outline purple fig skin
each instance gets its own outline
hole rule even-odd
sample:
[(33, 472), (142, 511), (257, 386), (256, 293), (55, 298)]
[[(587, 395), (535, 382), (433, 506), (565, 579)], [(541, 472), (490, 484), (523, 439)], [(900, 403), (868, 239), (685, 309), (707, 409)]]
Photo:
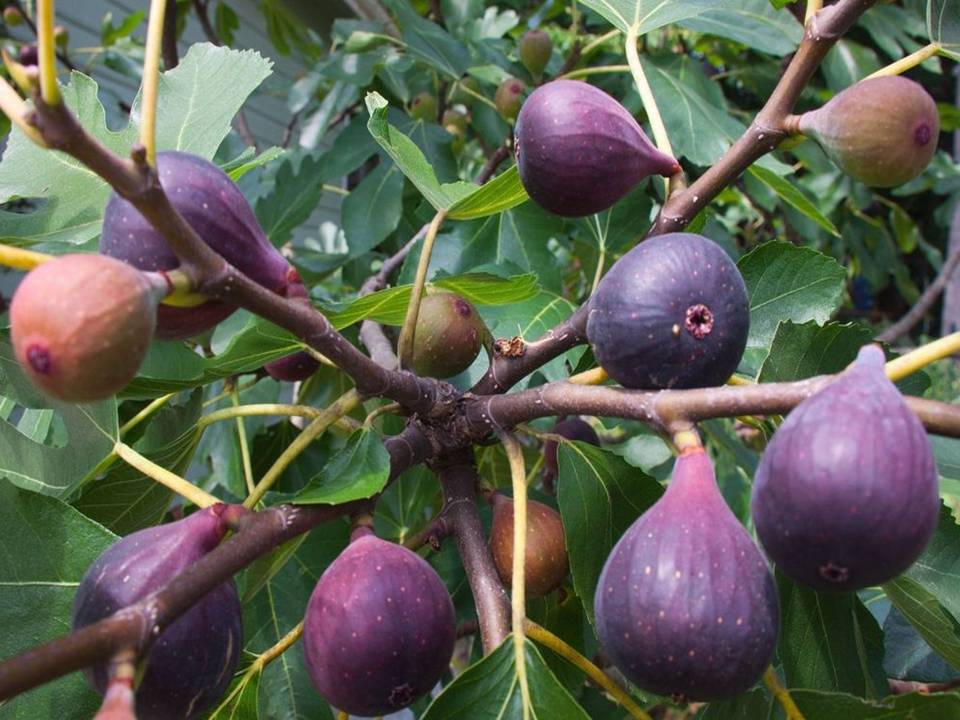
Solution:
[(892, 187), (900, 185), (919, 175), (929, 164), (937, 148), (939, 135), (939, 116), (935, 101), (919, 83), (900, 76), (885, 76), (860, 81), (840, 93), (819, 109), (806, 113), (799, 118), (799, 131), (816, 140), (832, 160), (849, 176), (872, 187)]
[(938, 476), (932, 446), (924, 428), (885, 373), (883, 352), (872, 344), (861, 349), (856, 362), (835, 381), (796, 407), (776, 432), (761, 459), (753, 484), (751, 507), (757, 534), (763, 547), (782, 572), (794, 580), (818, 590), (852, 591), (890, 581), (908, 568), (926, 548), (938, 523)]
[(403, 709), (433, 688), (449, 667), (456, 635), (454, 606), (441, 579), (426, 561), (405, 547), (377, 539), (367, 527), (356, 530), (351, 543), (324, 572), (312, 594), (307, 607), (303, 638), (307, 670), (317, 690), (329, 703), (340, 710), (363, 717), (384, 715)]
[[(577, 417), (560, 420), (550, 432), (572, 440), (585, 442), (599, 447), (600, 443), (598, 435), (588, 423)], [(557, 453), (558, 443), (552, 440), (546, 440), (543, 445), (544, 465), (543, 481), (552, 485), (558, 473)]]
[(303, 350), (265, 364), (264, 368), (268, 374), (276, 380), (292, 382), (304, 381), (313, 375), (320, 368), (320, 363), (311, 355)]
[(631, 114), (616, 100), (601, 90), (584, 82), (568, 80), (555, 80), (538, 87), (524, 102), (517, 119), (515, 134), (515, 150), (521, 181), (531, 198), (546, 210), (565, 217), (580, 217), (606, 210), (649, 175), (672, 176), (681, 170), (677, 161), (654, 147)]
[[(157, 154), (157, 166), (161, 182), (172, 204), (204, 241), (240, 271), (264, 287), (282, 294), (289, 283), (298, 278), (292, 267), (269, 242), (245, 197), (225, 173), (212, 163), (195, 155), (168, 150)], [(100, 252), (124, 261), (142, 270), (168, 271), (178, 267), (179, 261), (158, 231), (127, 201), (114, 192), (106, 206), (100, 243)], [(195, 307), (178, 307), (160, 305), (156, 335), (160, 339), (185, 339), (212, 328), (237, 309), (220, 301), (211, 300)]]
[[(232, 580), (217, 587), (165, 629), (154, 642), (146, 659), (146, 670), (136, 692), (136, 709), (138, 720), (164, 720), (199, 717), (223, 696), (237, 667), (242, 646), (241, 606)], [(175, 522), (139, 531), (120, 539), (106, 550), (85, 573), (74, 601), (73, 628), (77, 629), (94, 623), (162, 588), (166, 583), (217, 546), (227, 529), (221, 517), (225, 505), (214, 505)], [(85, 671), (88, 680), (102, 695), (107, 687), (108, 664), (103, 663)]]
[(646, 240), (619, 259), (602, 279), (591, 299), (587, 327), (587, 336), (598, 362), (607, 373), (624, 387), (642, 389), (690, 388), (716, 386), (725, 383), (737, 367), (745, 349), (749, 330), (749, 305), (745, 284), (735, 264), (721, 247), (705, 237), (687, 233), (670, 233)]
[(442, 292), (428, 295), (422, 299), (414, 336), (412, 359), (412, 368), (417, 374), (425, 377), (446, 378), (454, 376), (465, 370), (473, 363), (481, 349), (486, 328), (473, 305), (465, 299), (453, 293)]
[(774, 580), (761, 553), (726, 504), (717, 488), (711, 462), (702, 447), (685, 451), (676, 461), (672, 480), (665, 494), (626, 531), (611, 553), (600, 576), (595, 597), (595, 618), (600, 643), (617, 667), (640, 688), (655, 693), (705, 701), (724, 699), (746, 691), (759, 679), (772, 658), (778, 634), (779, 609)]

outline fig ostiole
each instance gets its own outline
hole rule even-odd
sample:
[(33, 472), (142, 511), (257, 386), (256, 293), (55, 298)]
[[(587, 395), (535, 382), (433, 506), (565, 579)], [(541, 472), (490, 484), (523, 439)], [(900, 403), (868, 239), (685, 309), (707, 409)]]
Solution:
[(606, 210), (644, 179), (652, 175), (671, 176), (681, 171), (676, 159), (658, 150), (649, 140), (632, 115), (616, 100), (601, 90), (584, 82), (571, 80), (554, 80), (537, 88), (524, 102), (517, 118), (515, 130), (515, 151), (521, 181), (531, 198), (546, 210), (562, 216), (580, 217)]
[(854, 364), (829, 385), (797, 406), (777, 430), (761, 458), (753, 484), (751, 507), (757, 534), (768, 555), (786, 576), (818, 590), (851, 591), (888, 582), (906, 570), (923, 553), (936, 527), (939, 512), (938, 477), (932, 446), (923, 426), (885, 373), (883, 351), (871, 345), (862, 348)]
[(774, 580), (762, 554), (726, 504), (717, 487), (711, 461), (701, 446), (686, 449), (677, 459), (669, 486), (663, 496), (631, 525), (612, 550), (600, 575), (595, 596), (595, 620), (600, 643), (617, 668), (641, 689), (703, 702), (728, 698), (746, 691), (759, 679), (772, 659), (778, 634), (779, 608)]
[[(595, 446), (600, 446), (600, 441), (596, 432), (589, 423), (577, 417), (570, 417), (557, 422), (550, 432), (571, 440), (585, 442)], [(546, 440), (543, 445), (544, 469), (542, 476), (545, 486), (552, 489), (558, 470), (557, 456), (558, 444), (556, 440)]]
[(467, 369), (477, 357), (489, 332), (473, 305), (463, 297), (449, 292), (431, 293), (422, 298), (415, 328), (411, 367), (417, 374), (425, 377), (446, 378), (454, 376)]
[(790, 119), (797, 131), (816, 140), (830, 158), (849, 176), (872, 187), (892, 187), (900, 185), (918, 176), (929, 164), (937, 148), (939, 135), (939, 116), (936, 103), (921, 84), (901, 76), (883, 76), (863, 80), (845, 89), (820, 108)]
[[(560, 587), (567, 574), (569, 567), (564, 531), (560, 514), (552, 508), (534, 500), (527, 500), (526, 543), (524, 557), (524, 582), (525, 594), (529, 597), (541, 597)], [(490, 534), (490, 548), (498, 574), (505, 585), (510, 588), (512, 581), (515, 506), (513, 500), (495, 491), (489, 498), (494, 510)]]
[(441, 578), (423, 558), (405, 547), (378, 539), (368, 527), (355, 529), (350, 544), (322, 574), (309, 600), (304, 623), (304, 651), (308, 672), (317, 691), (335, 708), (362, 717), (383, 715), (401, 710), (432, 689), (448, 669), (453, 650), (456, 631), (454, 607)]
[[(166, 151), (157, 154), (157, 171), (162, 185), (172, 205), (207, 244), (241, 272), (268, 289), (283, 294), (290, 283), (300, 281), (296, 272), (267, 238), (244, 195), (228, 176), (214, 164), (198, 156), (178, 151)], [(130, 202), (113, 192), (106, 206), (99, 248), (101, 253), (117, 258), (142, 270), (165, 271), (178, 267), (179, 261), (163, 237)], [(234, 306), (210, 299), (201, 305), (190, 307), (159, 306), (156, 336), (161, 339), (183, 339), (211, 329), (235, 310)]]
[[(153, 643), (145, 659), (146, 665), (135, 695), (137, 717), (141, 720), (165, 720), (200, 717), (222, 697), (236, 669), (242, 647), (241, 607), (232, 579), (214, 589), (163, 630)], [(222, 514), (226, 506), (214, 505), (175, 522), (139, 531), (118, 540), (99, 556), (83, 576), (74, 601), (73, 627), (81, 628), (101, 620), (159, 590), (172, 579), (217, 546), (227, 530)], [(102, 663), (86, 671), (87, 678), (102, 695), (108, 683), (108, 663)]]
[(615, 380), (625, 387), (643, 389), (691, 388), (722, 385), (738, 366), (746, 346), (749, 328), (749, 305), (745, 284), (734, 262), (719, 245), (702, 236), (688, 233), (671, 233), (649, 239), (634, 247), (616, 262), (601, 280), (590, 300), (587, 335), (599, 365)]
[(166, 280), (160, 275), (142, 272), (118, 260), (97, 254), (68, 254), (42, 264), (28, 273), (16, 290), (10, 308), (12, 342), (17, 359), (35, 385), (53, 398), (69, 402), (87, 402), (105, 399), (117, 393), (136, 376), (154, 334), (158, 303), (168, 290)]
[(505, 80), (497, 87), (494, 100), (496, 108), (502, 117), (508, 120), (512, 120), (516, 118), (520, 110), (526, 89), (526, 85), (520, 80), (516, 78), (510, 78)]

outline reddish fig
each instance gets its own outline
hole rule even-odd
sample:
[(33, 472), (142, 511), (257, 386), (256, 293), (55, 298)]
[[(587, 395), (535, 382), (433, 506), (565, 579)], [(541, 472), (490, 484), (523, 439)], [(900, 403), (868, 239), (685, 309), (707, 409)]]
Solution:
[(935, 101), (920, 84), (901, 76), (888, 76), (863, 80), (841, 92), (822, 107), (798, 117), (798, 128), (801, 133), (815, 139), (829, 156), (845, 173), (869, 186), (892, 187), (905, 183), (920, 174), (930, 162), (937, 148), (939, 133), (939, 116)]
[[(139, 720), (168, 720), (172, 718), (197, 718), (222, 697), (236, 669), (242, 645), (241, 608), (232, 580), (217, 587), (162, 631), (149, 650), (144, 674), (136, 692), (136, 712)], [(215, 505), (175, 522), (139, 531), (119, 540), (108, 548), (85, 573), (74, 601), (73, 628), (80, 628), (101, 620), (153, 593), (217, 546), (227, 529), (220, 515), (225, 505)], [(107, 662), (86, 671), (88, 679), (102, 695), (109, 679)]]
[(333, 706), (348, 713), (365, 717), (383, 715), (403, 709), (434, 687), (449, 666), (456, 634), (454, 606), (442, 581), (430, 565), (417, 554), (401, 546), (377, 539), (367, 527), (356, 530), (351, 543), (322, 575), (309, 600), (304, 623), (304, 650), (308, 672), (319, 693)]
[[(560, 586), (569, 569), (564, 532), (560, 514), (552, 508), (536, 501), (527, 500), (527, 526), (525, 556), (524, 560), (526, 596), (539, 597), (548, 594)], [(490, 548), (500, 579), (509, 587), (512, 581), (514, 526), (515, 506), (513, 500), (499, 493), (494, 493), (490, 500), (493, 506), (493, 516), (490, 534)]]
[(775, 584), (764, 558), (724, 501), (715, 482), (711, 461), (702, 448), (687, 449), (676, 461), (671, 482), (665, 494), (630, 527), (614, 547), (601, 574), (595, 594), (595, 620), (601, 645), (617, 667), (641, 689), (664, 695), (680, 695), (690, 700), (716, 700), (737, 695), (754, 685), (770, 662), (777, 642), (779, 614)]
[(439, 378), (452, 377), (467, 369), (476, 358), (481, 348), (487, 330), (476, 310), (470, 302), (453, 293), (442, 292), (428, 295), (422, 299), (414, 337), (412, 368), (418, 375)]
[(512, 120), (516, 118), (523, 102), (523, 98), (526, 87), (524, 83), (520, 80), (515, 78), (511, 78), (502, 82), (498, 87), (495, 93), (495, 103), (497, 110), (504, 119)]
[(519, 54), (521, 62), (536, 80), (540, 78), (550, 59), (552, 53), (553, 45), (551, 38), (544, 30), (530, 30), (523, 35), (519, 45)]
[(38, 266), (25, 277), (14, 294), (10, 310), (13, 346), (18, 360), (34, 383), (50, 396), (67, 402), (86, 402), (104, 399), (116, 393), (135, 377), (153, 336), (159, 299), (166, 293), (167, 285), (161, 276), (150, 276), (117, 260), (97, 254), (73, 254), (63, 256)]
[(686, 233), (673, 233), (652, 238), (635, 247), (617, 261), (599, 284), (590, 301), (587, 335), (598, 362), (609, 375), (625, 387), (651, 389), (706, 387), (723, 384), (738, 366), (746, 345), (749, 327), (749, 306), (744, 282), (736, 266), (723, 249), (705, 237)]
[(294, 382), (306, 380), (314, 374), (320, 367), (320, 363), (311, 355), (305, 351), (300, 351), (267, 363), (263, 366), (267, 373), (276, 380)]
[(616, 100), (601, 90), (584, 82), (568, 80), (554, 80), (536, 89), (524, 102), (517, 120), (515, 135), (515, 148), (521, 181), (532, 199), (547, 210), (562, 216), (577, 217), (599, 212), (611, 206), (650, 174), (670, 176), (682, 170), (677, 161), (654, 147), (631, 114)]
[[(600, 442), (597, 434), (589, 424), (580, 418), (572, 417), (557, 422), (551, 432), (571, 440), (585, 442), (599, 447)], [(543, 445), (544, 465), (544, 471), (543, 476), (544, 482), (551, 485), (558, 472), (557, 457), (557, 442), (553, 440), (546, 440)]]
[[(289, 283), (299, 280), (297, 274), (266, 237), (245, 197), (227, 175), (212, 163), (200, 157), (181, 152), (170, 151), (157, 154), (157, 165), (161, 182), (172, 204), (203, 240), (235, 267), (259, 284), (278, 293), (284, 293)], [(130, 203), (114, 193), (106, 206), (100, 243), (101, 252), (124, 261), (142, 270), (172, 270), (180, 263), (162, 236)], [(161, 304), (158, 312), (157, 337), (164, 339), (183, 339), (212, 328), (235, 310), (234, 306), (211, 300), (195, 307), (175, 307)]]
[(752, 513), (758, 537), (770, 557), (786, 575), (818, 590), (854, 590), (884, 583), (905, 571), (924, 551), (938, 523), (938, 475), (930, 441), (922, 425), (884, 372), (884, 353), (873, 345), (862, 348), (855, 363), (832, 383), (797, 406), (773, 436), (757, 469), (752, 492)]
[(436, 97), (428, 92), (421, 92), (411, 100), (409, 112), (410, 116), (416, 120), (427, 122), (435, 122), (438, 109)]

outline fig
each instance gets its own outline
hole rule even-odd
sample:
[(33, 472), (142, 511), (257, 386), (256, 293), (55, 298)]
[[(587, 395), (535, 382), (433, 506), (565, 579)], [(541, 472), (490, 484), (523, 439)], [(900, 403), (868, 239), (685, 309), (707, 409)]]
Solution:
[(579, 217), (599, 212), (611, 206), (645, 178), (653, 174), (671, 176), (682, 170), (677, 161), (654, 147), (631, 114), (616, 100), (601, 90), (584, 82), (569, 80), (555, 80), (538, 87), (522, 105), (515, 128), (515, 150), (521, 181), (531, 198), (546, 210), (562, 216)]
[[(300, 280), (289, 264), (271, 244), (257, 221), (247, 200), (229, 177), (214, 164), (197, 156), (175, 150), (157, 154), (157, 164), (160, 180), (172, 204), (207, 244), (254, 281), (275, 292), (284, 293), (288, 283)], [(100, 241), (100, 251), (143, 270), (164, 271), (177, 268), (179, 261), (162, 236), (128, 201), (113, 192), (106, 207)], [(162, 339), (184, 339), (214, 327), (234, 311), (236, 307), (214, 300), (193, 307), (159, 306), (156, 336)]]
[(497, 87), (494, 100), (497, 110), (504, 119), (512, 120), (516, 118), (523, 103), (523, 98), (526, 87), (524, 83), (520, 80), (515, 78), (511, 78), (504, 81)]
[[(526, 596), (531, 597), (540, 597), (548, 594), (559, 587), (566, 576), (569, 568), (563, 527), (560, 514), (552, 508), (537, 501), (527, 500), (527, 527), (524, 563), (525, 573), (524, 580)], [(493, 515), (490, 536), (490, 548), (498, 574), (505, 585), (510, 588), (512, 582), (514, 521), (515, 506), (513, 500), (495, 491), (489, 500), (493, 506)]]
[(887, 76), (863, 80), (844, 90), (819, 109), (801, 115), (798, 122), (801, 133), (816, 140), (830, 158), (849, 176), (869, 186), (892, 187), (903, 184), (920, 174), (930, 162), (937, 148), (939, 133), (939, 116), (935, 101), (919, 83), (900, 76)]
[(166, 281), (160, 276), (150, 276), (118, 260), (97, 254), (69, 254), (39, 265), (25, 276), (14, 294), (10, 309), (12, 339), (16, 357), (32, 381), (51, 397), (68, 402), (86, 402), (104, 399), (115, 394), (134, 378), (148, 349), (155, 328), (158, 302), (167, 291)]
[(433, 688), (449, 667), (456, 633), (454, 607), (444, 584), (432, 567), (417, 554), (399, 545), (377, 539), (368, 527), (355, 530), (350, 544), (324, 572), (311, 595), (306, 612), (303, 637), (307, 670), (317, 690), (331, 705), (347, 713), (364, 717), (384, 715), (400, 710)]
[(551, 57), (553, 46), (550, 36), (544, 30), (530, 30), (523, 35), (519, 45), (519, 55), (521, 62), (536, 80), (540, 78)]
[(36, 44), (29, 44), (21, 47), (19, 51), (19, 63), (25, 67), (38, 66), (38, 48)]
[(311, 355), (305, 351), (300, 351), (265, 364), (264, 368), (268, 374), (276, 380), (294, 382), (306, 380), (314, 374), (320, 367), (320, 363)]
[(921, 555), (931, 538), (938, 521), (938, 476), (931, 443), (924, 429), (884, 371), (884, 354), (878, 347), (871, 345), (861, 348), (856, 361), (832, 383), (797, 406), (778, 429), (763, 454), (754, 479), (751, 506), (756, 531), (764, 550), (786, 576), (818, 590), (849, 591), (883, 583), (901, 574)]
[(17, 7), (9, 6), (3, 9), (3, 19), (6, 25), (13, 27), (19, 26), (23, 21), (23, 16), (20, 10)]
[(444, 112), (442, 120), (443, 127), (451, 134), (457, 136), (461, 136), (466, 133), (468, 124), (468, 119), (465, 114), (456, 110), (449, 109)]
[(703, 236), (686, 233), (671, 233), (650, 239), (635, 247), (618, 260), (601, 280), (590, 301), (587, 335), (598, 362), (607, 373), (624, 387), (646, 389), (707, 387), (723, 384), (738, 366), (746, 345), (749, 327), (749, 308), (746, 288), (737, 267), (721, 247)]
[[(595, 446), (599, 446), (600, 442), (596, 432), (588, 423), (577, 417), (572, 417), (557, 422), (551, 432), (571, 440), (586, 442)], [(557, 442), (553, 440), (546, 440), (543, 445), (544, 465), (543, 481), (551, 487), (558, 473), (557, 454)]]
[[(237, 666), (242, 646), (241, 608), (232, 579), (217, 587), (161, 632), (145, 657), (146, 667), (136, 693), (136, 708), (138, 720), (164, 720), (199, 717), (224, 695)], [(75, 629), (94, 623), (162, 588), (170, 580), (217, 546), (227, 529), (220, 515), (226, 506), (218, 504), (195, 513), (179, 521), (139, 531), (120, 539), (99, 556), (83, 576), (74, 601), (73, 625)], [(108, 665), (103, 663), (85, 671), (87, 678), (102, 695), (108, 683)]]
[(411, 100), (409, 114), (413, 119), (428, 122), (432, 122), (436, 120), (438, 108), (436, 97), (428, 92), (421, 92)]
[(53, 33), (55, 43), (58, 49), (62, 50), (66, 48), (69, 42), (69, 32), (65, 26), (59, 24), (54, 26)]
[(444, 378), (452, 377), (467, 369), (477, 357), (488, 331), (473, 305), (465, 299), (453, 293), (442, 292), (428, 295), (422, 299), (415, 329), (412, 357), (412, 369), (419, 375), (427, 377)]
[(727, 506), (716, 484), (712, 464), (702, 446), (685, 450), (676, 461), (672, 479), (664, 495), (632, 524), (614, 547), (600, 575), (595, 596), (595, 620), (600, 643), (618, 669), (641, 689), (664, 695), (678, 695), (690, 700), (712, 701), (734, 696), (750, 688), (761, 676), (773, 656), (778, 633), (779, 609), (774, 579), (759, 549)]

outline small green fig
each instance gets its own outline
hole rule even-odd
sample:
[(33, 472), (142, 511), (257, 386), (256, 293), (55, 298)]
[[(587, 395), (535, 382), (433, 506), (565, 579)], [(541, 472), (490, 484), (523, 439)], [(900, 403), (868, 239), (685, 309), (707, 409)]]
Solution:
[(841, 92), (821, 108), (801, 115), (796, 123), (799, 132), (817, 141), (829, 157), (849, 176), (869, 186), (878, 187), (892, 187), (903, 184), (919, 175), (929, 164), (937, 148), (939, 133), (939, 117), (935, 102), (920, 84), (898, 75), (863, 80)]
[(519, 54), (521, 62), (535, 79), (540, 79), (551, 57), (553, 46), (550, 36), (544, 30), (529, 30), (522, 38), (519, 45)]
[(69, 42), (69, 32), (65, 26), (61, 25), (56, 25), (54, 28), (54, 40), (58, 49), (65, 49)]
[(425, 296), (421, 302), (415, 331), (413, 347), (412, 368), (418, 375), (439, 378), (452, 377), (467, 369), (477, 357), (488, 331), (473, 305), (465, 299), (453, 293), (442, 292)]
[(467, 116), (463, 113), (456, 110), (449, 109), (444, 112), (442, 122), (444, 128), (452, 135), (462, 135), (466, 133), (468, 122)]
[[(530, 597), (540, 597), (548, 594), (560, 586), (569, 569), (564, 531), (560, 514), (552, 508), (537, 501), (527, 500), (527, 517), (526, 544), (524, 562), (524, 582), (526, 595)], [(490, 534), (490, 548), (500, 579), (509, 587), (512, 581), (515, 505), (512, 499), (496, 492), (489, 498), (494, 510)]]
[(3, 14), (3, 19), (6, 25), (10, 27), (15, 27), (19, 25), (23, 22), (23, 16), (21, 12), (17, 7), (9, 6), (4, 9)]
[(525, 84), (520, 80), (515, 78), (511, 78), (501, 83), (498, 87), (495, 94), (495, 103), (497, 110), (505, 119), (512, 120), (516, 118), (519, 113), (523, 101), (526, 88)]
[(155, 328), (158, 302), (168, 288), (161, 275), (150, 276), (116, 259), (96, 254), (69, 254), (45, 263), (28, 273), (15, 292), (10, 309), (13, 346), (17, 358), (33, 382), (51, 397), (68, 402), (86, 402), (104, 399), (118, 392), (136, 375), (148, 348)]
[(411, 100), (409, 114), (413, 119), (428, 122), (435, 121), (438, 109), (437, 100), (435, 96), (425, 91), (418, 94)]

